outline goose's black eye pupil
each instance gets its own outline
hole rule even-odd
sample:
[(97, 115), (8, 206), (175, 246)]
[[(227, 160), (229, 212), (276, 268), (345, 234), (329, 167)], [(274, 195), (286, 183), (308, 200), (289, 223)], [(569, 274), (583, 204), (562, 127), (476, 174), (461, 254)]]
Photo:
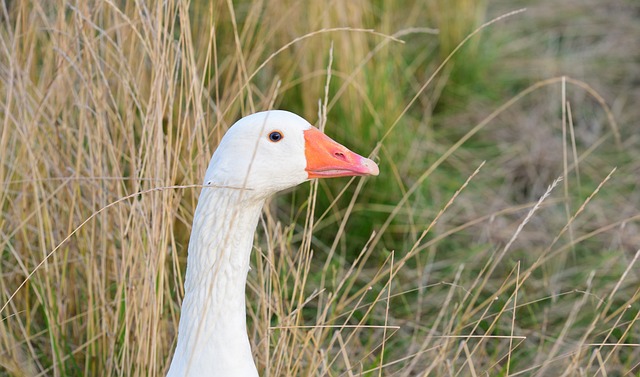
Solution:
[(281, 133), (277, 131), (276, 131), (269, 133), (269, 140), (273, 142), (279, 142), (283, 137)]

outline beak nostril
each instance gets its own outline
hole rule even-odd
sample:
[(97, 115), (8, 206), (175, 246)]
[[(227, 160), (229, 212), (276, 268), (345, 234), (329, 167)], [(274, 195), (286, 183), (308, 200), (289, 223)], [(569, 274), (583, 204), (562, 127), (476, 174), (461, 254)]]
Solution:
[(340, 152), (335, 152), (334, 155), (337, 158), (344, 160), (345, 158), (345, 157), (344, 153)]

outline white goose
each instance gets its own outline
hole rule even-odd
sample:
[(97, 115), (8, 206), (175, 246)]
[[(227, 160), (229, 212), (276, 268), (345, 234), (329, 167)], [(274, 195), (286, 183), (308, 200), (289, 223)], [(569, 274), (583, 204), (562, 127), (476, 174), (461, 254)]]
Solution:
[(195, 212), (189, 246), (185, 284), (185, 295), (182, 306), (177, 345), (167, 376), (258, 377), (246, 330), (245, 289), (254, 234), (265, 200), (274, 193), (314, 178), (349, 176), (378, 175), (379, 169), (373, 161), (356, 154), (329, 138), (302, 118), (290, 112), (274, 110), (258, 113), (242, 118), (227, 131), (214, 154), (205, 175), (204, 184), (213, 186), (203, 189)]

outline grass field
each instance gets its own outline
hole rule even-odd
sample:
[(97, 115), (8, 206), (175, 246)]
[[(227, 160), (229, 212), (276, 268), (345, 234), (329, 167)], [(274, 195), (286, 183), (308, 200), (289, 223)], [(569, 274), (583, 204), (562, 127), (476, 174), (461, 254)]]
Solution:
[(149, 376), (165, 374), (175, 345), (190, 227), (202, 177), (211, 155), (224, 131), (243, 115), (270, 108), (290, 109), (318, 125), (326, 108), (325, 132), (360, 154), (371, 155), (380, 165), (380, 177), (313, 182), (270, 200), (258, 229), (248, 286), (249, 333), (258, 367), (263, 376), (628, 376), (640, 374), (640, 12), (637, 0), (539, 0), (307, 1), (121, 1), (13, 0), (0, 3), (0, 376)]

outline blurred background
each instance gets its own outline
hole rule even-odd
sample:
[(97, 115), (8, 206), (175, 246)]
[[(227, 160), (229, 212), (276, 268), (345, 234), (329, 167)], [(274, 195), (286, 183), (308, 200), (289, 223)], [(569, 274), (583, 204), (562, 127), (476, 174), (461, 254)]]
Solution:
[(121, 199), (152, 188), (199, 184), (217, 142), (231, 124), (246, 114), (275, 107), (296, 112), (354, 151), (371, 156), (381, 165), (378, 178), (328, 180), (284, 193), (269, 202), (257, 234), (248, 288), (249, 332), (259, 370), (263, 376), (579, 375), (626, 376), (640, 373), (640, 9), (636, 0), (532, 0), (296, 1), (12, 1), (0, 5), (0, 376), (145, 376), (165, 374), (175, 345), (190, 228), (199, 188), (162, 189)]

